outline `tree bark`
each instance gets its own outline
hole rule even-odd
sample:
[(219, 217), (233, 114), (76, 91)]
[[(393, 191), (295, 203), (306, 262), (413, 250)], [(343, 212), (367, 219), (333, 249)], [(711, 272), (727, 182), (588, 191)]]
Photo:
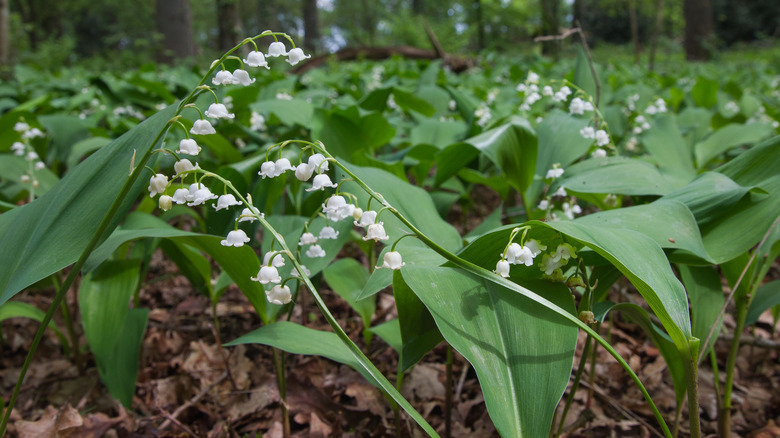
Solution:
[(684, 46), (687, 60), (694, 61), (710, 60), (711, 56), (711, 47), (713, 35), (713, 10), (711, 0), (684, 0), (683, 11), (685, 22), (685, 39)]
[(303, 7), (304, 33), (304, 43), (303, 45), (307, 51), (314, 53), (319, 53), (321, 46), (321, 37), (317, 4), (317, 0), (303, 0)]
[(574, 0), (572, 8), (573, 8), (572, 14), (573, 16), (572, 27), (576, 27), (579, 25), (576, 23), (584, 23), (584, 18), (585, 0)]
[[(560, 26), (559, 23), (560, 0), (540, 0), (540, 4), (542, 13), (542, 25), (541, 31), (544, 36), (558, 35)], [(542, 50), (543, 54), (557, 58), (559, 50), (559, 41), (553, 40), (542, 42)]]
[(192, 18), (189, 0), (156, 0), (155, 5), (155, 19), (157, 32), (162, 35), (162, 47), (158, 54), (158, 61), (167, 63), (195, 55), (195, 46), (193, 41), (192, 22)]
[(242, 26), (240, 18), (238, 0), (216, 0), (218, 32), (219, 30), (218, 41), (218, 51), (223, 52), (232, 49), (242, 38)]
[(629, 17), (631, 33), (632, 42), (634, 51), (634, 64), (637, 65), (639, 64), (640, 51), (638, 31), (637, 15), (636, 6), (636, 0), (629, 0)]
[(655, 26), (651, 40), (651, 44), (649, 56), (649, 65), (648, 67), (650, 71), (654, 71), (655, 56), (657, 47), (657, 43), (661, 30), (663, 24), (664, 8), (664, 0), (657, 0), (656, 9), (656, 17)]
[(10, 12), (10, 0), (0, 0), (0, 66), (5, 66), (9, 64), (10, 56), (10, 44), (9, 37), (10, 39), (9, 26), (10, 22), (9, 18)]
[(473, 5), (475, 12), (475, 18), (477, 30), (477, 46), (480, 51), (485, 48), (485, 39), (483, 18), (481, 0), (474, 0)]

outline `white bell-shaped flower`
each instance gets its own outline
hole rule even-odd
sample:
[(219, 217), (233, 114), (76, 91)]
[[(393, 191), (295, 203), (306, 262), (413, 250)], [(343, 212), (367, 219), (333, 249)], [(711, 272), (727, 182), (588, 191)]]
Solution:
[(580, 134), (583, 138), (588, 139), (594, 139), (596, 138), (596, 134), (594, 128), (589, 126), (586, 126), (580, 130)]
[(231, 194), (226, 194), (219, 196), (216, 205), (213, 206), (217, 212), (218, 211), (223, 209), (227, 209), (232, 206), (242, 204)]
[(596, 158), (603, 158), (607, 156), (607, 151), (603, 149), (596, 149), (591, 155), (591, 157)]
[(595, 136), (596, 142), (598, 146), (604, 146), (610, 143), (610, 139), (608, 133), (604, 130), (600, 130), (596, 131)]
[(257, 220), (257, 216), (264, 217), (264, 214), (259, 212), (259, 211), (256, 207), (252, 206), (251, 208), (244, 208), (242, 211), (238, 220), (238, 222), (244, 222), (246, 221), (253, 222)]
[(253, 51), (248, 53), (247, 58), (243, 60), (244, 63), (252, 67), (265, 67), (266, 69), (270, 69), (268, 64), (263, 53), (258, 51)]
[(234, 83), (233, 75), (229, 71), (225, 70), (219, 70), (216, 74), (212, 81), (212, 85), (229, 85)]
[(257, 281), (262, 284), (275, 283), (280, 283), (282, 279), (278, 272), (277, 268), (270, 266), (265, 266), (265, 265), (260, 268), (257, 277), (251, 277), (250, 280)]
[(354, 220), (354, 224), (359, 227), (365, 228), (376, 222), (377, 212), (370, 210), (366, 210), (361, 216), (359, 222)]
[(334, 227), (326, 226), (321, 230), (318, 236), (319, 239), (337, 239), (339, 234), (340, 233), (333, 228)]
[(249, 73), (242, 69), (236, 69), (233, 73), (233, 78), (235, 82), (244, 86), (248, 86), (255, 82), (256, 79), (250, 77)]
[(295, 65), (304, 59), (310, 58), (312, 55), (305, 55), (301, 48), (294, 48), (289, 51), (287, 55), (288, 57), (287, 62), (291, 65)]
[(314, 258), (326, 257), (326, 252), (322, 249), (320, 245), (316, 244), (310, 246), (305, 253), (307, 257)]
[(263, 265), (272, 266), (276, 268), (285, 266), (284, 258), (281, 253), (272, 251), (268, 251), (264, 256)]
[(179, 148), (176, 152), (194, 156), (198, 155), (201, 150), (202, 150), (195, 140), (191, 139), (182, 139), (180, 142)]
[(548, 179), (554, 179), (560, 177), (564, 173), (564, 169), (560, 168), (553, 168), (548, 170), (546, 175), (545, 178)]
[(306, 245), (313, 244), (317, 243), (318, 239), (317, 238), (314, 234), (309, 232), (304, 232), (306, 233), (303, 233), (298, 244), (300, 246)]
[(353, 219), (358, 220), (360, 220), (363, 214), (363, 210), (361, 208), (357, 207), (353, 209), (352, 215)]
[(250, 239), (243, 230), (239, 229), (238, 230), (230, 231), (225, 239), (220, 242), (222, 246), (229, 246), (240, 247), (249, 242)]
[(565, 262), (572, 258), (577, 258), (576, 249), (571, 245), (567, 243), (562, 243), (557, 247), (555, 252), (552, 256), (553, 261), (556, 262), (562, 261)]
[(305, 190), (307, 191), (323, 190), (327, 187), (333, 188), (337, 187), (337, 184), (333, 183), (330, 178), (327, 174), (319, 174), (314, 177), (313, 182), (313, 186)]
[(314, 171), (314, 167), (306, 163), (300, 163), (295, 169), (295, 175), (298, 180), (303, 181), (308, 181), (311, 177)]
[(382, 240), (382, 241), (390, 239), (386, 233), (383, 225), (383, 221), (378, 223), (375, 223), (368, 226), (367, 231), (367, 235), (362, 239), (366, 241), (371, 240), (378, 241)]
[(14, 153), (14, 155), (19, 156), (20, 156), (24, 155), (26, 148), (23, 142), (14, 142), (11, 147), (11, 149)]
[(175, 190), (174, 194), (172, 198), (173, 202), (174, 202), (179, 205), (184, 204), (188, 201), (189, 194), (189, 190), (182, 188), (178, 188), (180, 189)]
[(326, 158), (322, 154), (316, 153), (309, 157), (308, 162), (309, 165), (313, 166), (314, 170), (319, 174), (323, 173), (329, 170), (329, 164)]
[(166, 188), (168, 183), (168, 179), (166, 175), (160, 174), (159, 173), (154, 175), (150, 178), (150, 183), (148, 189), (150, 193), (150, 197), (153, 197), (160, 193), (164, 192)]
[(268, 300), (271, 304), (281, 305), (286, 304), (290, 302), (292, 297), (291, 292), (288, 286), (276, 285), (270, 290), (266, 291), (266, 295)]
[(233, 119), (235, 116), (235, 114), (229, 112), (224, 104), (214, 103), (209, 106), (208, 110), (205, 111), (205, 115), (212, 118), (216, 119), (225, 118)]
[(193, 165), (191, 161), (187, 159), (182, 159), (174, 163), (174, 168), (176, 175), (178, 175), (184, 172), (190, 171), (194, 170), (198, 168), (197, 164)]
[(274, 176), (279, 176), (289, 170), (294, 170), (288, 158), (280, 158), (273, 164), (275, 165), (274, 172)]
[(276, 176), (275, 162), (267, 161), (261, 164), (261, 169), (258, 173), (263, 179), (268, 178), (272, 178)]
[(534, 257), (532, 252), (529, 248), (520, 245), (516, 243), (511, 243), (507, 252), (506, 257), (507, 261), (511, 264), (522, 264), (526, 266), (532, 266)]
[(268, 52), (266, 56), (271, 57), (286, 56), (287, 52), (284, 43), (276, 41), (269, 45)]
[(173, 202), (171, 197), (166, 195), (161, 195), (163, 196), (160, 196), (158, 205), (161, 210), (166, 211), (170, 210), (172, 207)]
[(354, 205), (348, 204), (343, 196), (336, 195), (330, 197), (327, 202), (327, 205), (323, 204), (322, 210), (330, 221), (337, 222), (349, 216), (351, 216), (354, 209)]
[(399, 270), (403, 266), (405, 266), (405, 262), (402, 261), (402, 257), (400, 253), (396, 251), (389, 251), (384, 254), (383, 259), (383, 264), (376, 268), (387, 268), (395, 270)]
[(497, 274), (505, 278), (509, 278), (510, 267), (510, 263), (506, 260), (502, 259), (500, 260), (499, 260), (494, 271)]
[(190, 194), (189, 199), (188, 206), (195, 206), (203, 204), (207, 201), (218, 198), (208, 188), (201, 184), (199, 184), (197, 189), (193, 193), (191, 185), (190, 190)]
[[(301, 265), (301, 268), (303, 272), (307, 277), (311, 277), (311, 272), (305, 265)], [(300, 276), (297, 269), (293, 269), (290, 274), (292, 276), (298, 278), (300, 278)]]
[(533, 257), (537, 256), (543, 251), (547, 249), (547, 246), (542, 244), (538, 241), (534, 239), (530, 239), (525, 242), (525, 247), (531, 251)]
[(216, 131), (209, 121), (202, 119), (194, 122), (193, 126), (190, 131), (191, 134), (202, 135), (206, 135), (215, 134)]

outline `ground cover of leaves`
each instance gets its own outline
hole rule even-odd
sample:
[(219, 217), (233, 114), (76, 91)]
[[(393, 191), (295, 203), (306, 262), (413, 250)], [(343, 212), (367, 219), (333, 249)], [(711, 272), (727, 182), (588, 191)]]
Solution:
[[(153, 259), (146, 285), (141, 292), (141, 306), (152, 309), (141, 353), (141, 369), (131, 411), (124, 408), (107, 394), (88, 352), (80, 364), (65, 356), (57, 337), (47, 333), (26, 379), (13, 417), (9, 436), (152, 437), (283, 437), (280, 403), (271, 347), (249, 345), (220, 349), (220, 345), (256, 328), (260, 323), (248, 301), (238, 290), (231, 288), (217, 306), (218, 333), (207, 297), (197, 295), (172, 263), (157, 254)], [(293, 437), (368, 437), (423, 436), (410, 419), (402, 414), (398, 424), (387, 400), (354, 370), (318, 357), (285, 355), (288, 399)], [(593, 375), (589, 364), (563, 429), (566, 437), (649, 437), (662, 435), (639, 391), (611, 356), (597, 349)], [(780, 330), (774, 328), (768, 312), (747, 335), (737, 363), (734, 397), (733, 436), (751, 438), (780, 438)], [(616, 318), (600, 328), (643, 381), (671, 425), (674, 417), (675, 396), (663, 358), (636, 325)], [(497, 435), (486, 410), (475, 372), (462, 357), (454, 353), (451, 437), (488, 437)], [(404, 377), (402, 392), (434, 427), (445, 436), (445, 345), (439, 345)], [(37, 327), (33, 321), (15, 318), (2, 323), (3, 338), (0, 347), (0, 392), (7, 401)], [(363, 341), (361, 320), (346, 303), (323, 284), (322, 292), (339, 322), (392, 382), (395, 378), (397, 354), (376, 335), (368, 346)], [(704, 433), (716, 437), (716, 406), (711, 367), (705, 363), (700, 370), (700, 399)], [(290, 320), (321, 330), (329, 329), (310, 298), (303, 296), (295, 306)], [(373, 325), (396, 317), (392, 295), (380, 293)], [(718, 361), (722, 367), (735, 322), (727, 313), (724, 334), (716, 345)], [(46, 310), (54, 291), (21, 293), (17, 298)], [(618, 283), (611, 292), (611, 300), (641, 302), (627, 283)], [(581, 335), (574, 366), (579, 364), (585, 339)], [(680, 436), (687, 436), (686, 421), (680, 424)], [(777, 263), (768, 277), (779, 278)], [(77, 309), (73, 295), (68, 298), (70, 309)], [(87, 345), (83, 333), (79, 332), (81, 346)]]

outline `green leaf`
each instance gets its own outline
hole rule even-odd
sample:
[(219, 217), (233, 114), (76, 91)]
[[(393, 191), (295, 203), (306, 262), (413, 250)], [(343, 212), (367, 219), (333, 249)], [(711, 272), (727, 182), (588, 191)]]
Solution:
[(358, 300), (361, 291), (369, 278), (369, 274), (365, 267), (356, 260), (349, 258), (345, 258), (332, 263), (323, 270), (323, 274), (326, 281), (333, 291), (346, 300), (351, 307), (360, 315), (363, 321), (364, 327), (369, 327), (375, 311), (375, 298), (369, 298)]
[(769, 137), (774, 131), (771, 125), (764, 123), (754, 123), (752, 124), (730, 124), (720, 129), (695, 146), (696, 161), (698, 166), (702, 167), (712, 159), (733, 148), (742, 145), (749, 145)]
[(436, 109), (426, 101), (412, 94), (397, 88), (393, 88), (392, 92), (394, 99), (398, 106), (407, 111), (414, 111), (428, 117), (434, 116)]
[(597, 90), (596, 87), (596, 80), (590, 67), (590, 63), (583, 49), (579, 49), (574, 70), (574, 76), (573, 83), (595, 99)]
[(263, 114), (273, 114), (277, 116), (282, 123), (288, 126), (299, 125), (305, 128), (310, 128), (311, 126), (314, 109), (312, 105), (304, 101), (296, 99), (291, 100), (275, 99), (270, 100), (262, 100), (250, 105), (251, 110)]
[(718, 82), (700, 75), (691, 91), (691, 94), (696, 105), (705, 108), (710, 108), (716, 105), (717, 101)]
[(652, 165), (643, 161), (621, 157), (609, 157), (605, 158), (591, 158), (564, 169), (565, 174), (551, 185), (549, 191), (553, 192), (562, 185), (568, 191), (579, 193), (620, 194), (629, 195), (663, 195), (672, 191), (675, 187)]
[(401, 352), (403, 342), (402, 341), (399, 319), (395, 318), (378, 325), (369, 328), (368, 330), (378, 336), (394, 349), (397, 352)]
[(688, 144), (683, 138), (677, 125), (674, 116), (670, 114), (662, 114), (655, 117), (652, 129), (648, 130), (642, 138), (642, 144), (646, 148), (661, 171), (669, 180), (675, 182), (677, 187), (681, 187), (697, 176), (694, 168), (691, 150)]
[(497, 127), (464, 141), (477, 149), (494, 164), (502, 170), (506, 178), (519, 193), (524, 193), (533, 180), (537, 153), (537, 138), (533, 129), (527, 120), (517, 117), (513, 117), (510, 122)]
[(413, 127), (410, 132), (410, 140), (413, 145), (424, 144), (429, 144), (435, 146), (441, 150), (454, 143), (463, 136), (467, 128), (463, 122), (457, 121), (442, 121), (435, 119), (426, 119), (422, 120)]
[[(718, 339), (722, 326), (722, 320), (718, 321), (719, 313), (725, 302), (720, 277), (716, 270), (712, 266), (696, 267), (680, 265), (679, 270), (682, 281), (686, 288), (690, 302), (692, 325), (692, 334), (704, 343), (713, 326), (718, 323), (717, 327), (710, 342), (714, 345), (714, 341)], [(702, 344), (701, 349), (705, 354), (710, 346)]]
[[(0, 253), (0, 266), (4, 267), (0, 272), (0, 305), (24, 288), (75, 262), (92, 237), (107, 210), (117, 197), (128, 178), (128, 173), (133, 156), (141, 157), (155, 145), (154, 140), (177, 109), (173, 105), (145, 121), (115, 141), (99, 150), (66, 175), (60, 183), (36, 201), (3, 214), (0, 218), (0, 240), (5, 250)], [(150, 172), (144, 172), (132, 187), (128, 195), (123, 201), (107, 231), (112, 230), (134, 203), (137, 195), (148, 186)]]
[(780, 305), (780, 280), (776, 280), (767, 283), (758, 288), (748, 310), (744, 325), (749, 326), (755, 324), (762, 313), (776, 306)]
[(66, 165), (68, 169), (75, 167), (84, 156), (107, 145), (111, 142), (111, 139), (103, 137), (92, 137), (79, 141), (78, 143), (74, 144), (66, 161)]
[[(15, 183), (26, 190), (29, 189), (29, 184), (24, 184), (20, 182), (20, 178), (28, 172), (29, 164), (24, 157), (6, 154), (0, 155), (0, 174), (4, 180)], [(43, 169), (34, 171), (34, 178), (39, 181), (39, 185), (35, 192), (37, 196), (41, 196), (53, 188), (60, 180), (48, 167)]]
[[(42, 322), (45, 316), (45, 312), (30, 304), (17, 301), (8, 301), (0, 306), (0, 322), (1, 322), (7, 319), (19, 317), (32, 319), (39, 322)], [(68, 341), (55, 322), (51, 320), (48, 325), (48, 328), (52, 329), (60, 340), (65, 350), (69, 349)]]
[[(554, 411), (568, 383), (577, 339), (577, 328), (546, 307), (522, 295), (481, 278), (450, 268), (407, 266), (402, 272), (404, 279), (431, 312), (445, 339), (473, 365), (482, 386), (487, 408), (496, 427), (503, 436), (526, 437), (539, 437), (548, 435)], [(546, 297), (574, 313), (574, 303), (570, 292), (562, 284), (551, 288), (548, 282), (544, 288)]]
[(40, 116), (38, 119), (41, 124), (52, 137), (51, 149), (47, 155), (47, 159), (50, 163), (54, 161), (64, 162), (71, 152), (72, 146), (85, 138), (89, 135), (87, 123), (75, 115), (70, 115), (57, 114), (53, 115)]
[(402, 341), (399, 367), (399, 371), (405, 371), (415, 364), (426, 354), (442, 342), (443, 338), (430, 312), (405, 281), (401, 271), (393, 271), (393, 295), (396, 301), (400, 334)]
[[(79, 305), (85, 336), (96, 361), (99, 374), (113, 396), (118, 399), (127, 407), (131, 406), (137, 376), (140, 339), (136, 338), (140, 330), (141, 336), (145, 328), (147, 310), (142, 311), (143, 317), (128, 318), (130, 312), (129, 305), (130, 300), (137, 287), (141, 265), (135, 260), (107, 261), (99, 269), (83, 278), (79, 291)], [(136, 342), (126, 342), (134, 338)]]
[(696, 220), (692, 213), (682, 202), (662, 199), (649, 204), (599, 212), (578, 218), (577, 223), (591, 224), (605, 227), (630, 229), (646, 235), (654, 240), (661, 248), (684, 250), (704, 260), (708, 261), (709, 257), (705, 250)]

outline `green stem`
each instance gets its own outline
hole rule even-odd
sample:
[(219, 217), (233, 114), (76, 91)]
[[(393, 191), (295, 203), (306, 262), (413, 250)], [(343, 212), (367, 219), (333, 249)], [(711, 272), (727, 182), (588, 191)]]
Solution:
[(575, 376), (572, 386), (566, 399), (564, 409), (562, 413), (554, 436), (557, 438), (561, 433), (569, 410), (578, 387), (588, 359), (592, 343), (592, 339), (589, 335), (586, 339), (583, 351)]
[(682, 354), (683, 358), (687, 382), (688, 402), (688, 411), (690, 434), (691, 438), (701, 438), (701, 430), (699, 413), (698, 392), (698, 357), (700, 342), (696, 337), (689, 340), (689, 350), (686, 354)]
[[(556, 304), (528, 289), (522, 287), (515, 283), (455, 255), (443, 248), (418, 229), (385, 200), (382, 196), (374, 191), (344, 165), (335, 160), (337, 165), (367, 193), (386, 207), (424, 243), (434, 251), (464, 271), (476, 275), (520, 294), (552, 310), (568, 320), (589, 334), (611, 354), (620, 364), (639, 388), (652, 410), (666, 437), (671, 438), (671, 433), (660, 412), (641, 381), (625, 360), (621, 357), (618, 352), (592, 329), (573, 315)], [(320, 145), (314, 145), (316, 150), (329, 158), (334, 158)]]
[(286, 401), (286, 380), (285, 359), (284, 352), (276, 348), (272, 347), (273, 357), (277, 380), (278, 388), (281, 400), (280, 408), (282, 414), (283, 436), (287, 438), (291, 437), (291, 429), (289, 415), (289, 410)]
[(446, 381), (445, 404), (445, 438), (450, 438), (451, 436), (452, 417), (451, 413), (453, 406), (453, 348), (448, 342), (446, 345)]
[(736, 311), (736, 324), (733, 337), (730, 346), (729, 353), (725, 367), (725, 382), (723, 388), (723, 396), (718, 415), (718, 426), (719, 436), (726, 438), (730, 437), (730, 427), (734, 373), (739, 350), (741, 337), (744, 326), (748, 308), (747, 307), (748, 295), (735, 297)]

